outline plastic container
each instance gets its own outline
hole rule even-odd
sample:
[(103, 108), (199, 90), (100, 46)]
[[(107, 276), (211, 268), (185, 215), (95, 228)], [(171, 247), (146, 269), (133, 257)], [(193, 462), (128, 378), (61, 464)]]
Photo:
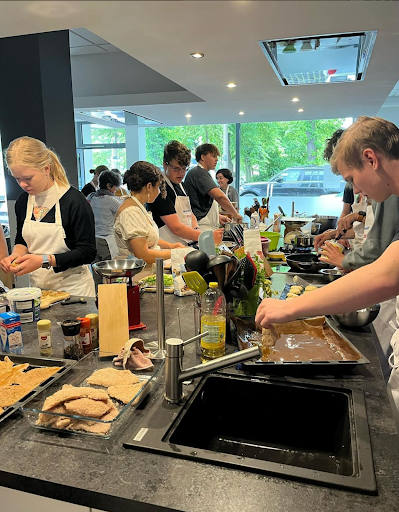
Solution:
[(84, 354), (89, 354), (92, 350), (91, 327), (90, 318), (83, 317), (77, 317), (77, 320), (80, 320), (80, 341)]
[(53, 352), (51, 334), (51, 320), (44, 319), (37, 322), (38, 337), (40, 353), (41, 356), (52, 356)]
[(20, 315), (20, 319), (21, 323), (27, 323), (40, 320), (40, 300), (42, 293), (41, 288), (30, 287), (25, 288), (16, 288), (7, 292), (6, 296), (9, 303), (10, 310)]
[(99, 347), (98, 322), (99, 324), (98, 314), (92, 313), (85, 315), (85, 317), (90, 319), (90, 330), (91, 334), (92, 348), (93, 350)]
[(269, 251), (275, 251), (277, 248), (280, 236), (280, 232), (260, 231), (260, 236), (268, 238), (270, 240), (269, 247)]
[(210, 282), (209, 287), (202, 297), (201, 328), (201, 333), (208, 331), (209, 333), (207, 336), (201, 339), (201, 357), (203, 363), (213, 359), (223, 356), (225, 352), (226, 326), (226, 302), (224, 294), (219, 290), (217, 282)]

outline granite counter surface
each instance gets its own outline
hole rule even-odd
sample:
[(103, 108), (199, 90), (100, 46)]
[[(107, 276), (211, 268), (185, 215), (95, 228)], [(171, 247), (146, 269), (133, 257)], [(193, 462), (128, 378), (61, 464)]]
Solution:
[[(248, 472), (154, 454), (124, 449), (122, 443), (130, 437), (162, 391), (162, 382), (153, 396), (149, 397), (110, 440), (88, 438), (83, 436), (65, 436), (33, 429), (21, 415), (17, 414), (0, 424), (0, 485), (110, 512), (150, 512), (164, 510), (174, 510), (192, 512), (231, 512), (244, 510), (248, 512), (297, 511), (378, 511), (399, 512), (399, 441), (370, 330), (365, 328), (356, 332), (346, 330), (342, 331), (359, 350), (370, 360), (370, 364), (337, 377), (330, 375), (312, 376), (316, 379), (341, 382), (350, 382), (364, 388), (378, 490), (378, 496), (371, 496)], [(167, 338), (180, 336), (175, 308), (180, 307), (182, 335), (184, 339), (193, 335), (192, 297), (165, 296)], [(87, 305), (53, 306), (41, 316), (52, 320), (54, 357), (62, 357), (62, 334), (55, 322), (97, 311), (92, 299)], [(145, 331), (137, 331), (130, 336), (141, 336), (147, 341), (156, 340), (156, 295), (146, 293), (141, 301), (142, 319), (149, 328)], [(36, 324), (25, 324), (22, 330), (26, 355), (39, 355)], [(191, 365), (196, 358), (194, 345), (188, 345), (186, 349), (186, 364)], [(273, 281), (275, 288), (280, 291), (290, 277), (275, 275)]]

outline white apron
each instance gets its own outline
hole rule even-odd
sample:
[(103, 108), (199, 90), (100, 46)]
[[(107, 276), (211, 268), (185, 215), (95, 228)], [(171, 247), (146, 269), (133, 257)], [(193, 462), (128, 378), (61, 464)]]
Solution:
[[(57, 193), (57, 201), (55, 205), (55, 223), (49, 223), (33, 220), (32, 219), (34, 204), (34, 196), (29, 195), (28, 198), (26, 216), (22, 231), (22, 235), (27, 245), (29, 253), (39, 255), (58, 254), (70, 251), (65, 242), (65, 232), (63, 228), (62, 223), (59, 200), (60, 198), (60, 190), (58, 185), (54, 183)], [(95, 289), (92, 275), (87, 264), (57, 273), (56, 274), (52, 268), (48, 269), (40, 268), (30, 273), (30, 282), (31, 286), (38, 287), (42, 289), (63, 290), (73, 295), (91, 297), (95, 297)]]
[[(176, 197), (175, 198), (175, 209), (178, 216), (180, 222), (184, 225), (191, 228), (192, 226), (192, 212), (191, 207), (190, 200), (185, 191), (181, 183), (180, 186), (181, 189), (185, 196), (178, 196), (175, 191), (173, 186), (169, 179), (165, 176), (166, 181), (174, 193)], [(182, 243), (186, 246), (189, 240), (180, 237), (176, 235), (165, 225), (159, 229), (159, 235), (162, 240), (172, 243)]]
[(219, 228), (219, 213), (218, 202), (215, 200), (213, 200), (212, 206), (205, 217), (199, 221), (198, 220), (198, 225), (202, 231), (209, 231), (209, 230), (213, 231)]
[(118, 256), (119, 256), (119, 248), (118, 248), (114, 233), (111, 234), (107, 236), (104, 236), (96, 235), (96, 238), (104, 239), (107, 243), (108, 247), (111, 257), (111, 259), (113, 259)]
[(388, 382), (387, 388), (390, 390), (397, 409), (399, 412), (399, 301), (397, 296), (396, 301), (396, 325), (392, 322), (389, 324), (396, 330), (392, 336), (391, 341), (391, 346), (393, 351), (388, 360), (388, 362), (392, 369)]
[[(364, 237), (365, 223), (357, 221), (353, 223), (353, 227), (355, 236), (353, 240), (350, 241), (350, 245), (352, 249), (360, 247), (363, 243), (365, 238)], [(368, 214), (367, 198), (363, 195), (361, 199), (358, 203), (352, 203), (352, 209), (353, 213), (359, 213), (360, 211), (364, 211)], [(365, 221), (367, 223), (367, 215)]]

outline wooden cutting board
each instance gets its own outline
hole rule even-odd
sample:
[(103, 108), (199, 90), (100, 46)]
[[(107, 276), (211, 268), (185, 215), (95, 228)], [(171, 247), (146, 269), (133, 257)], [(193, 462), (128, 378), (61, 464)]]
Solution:
[(48, 290), (42, 290), (42, 293), (40, 307), (41, 310), (47, 309), (49, 308), (51, 304), (70, 298), (70, 294), (66, 292), (62, 291)]
[(119, 354), (121, 348), (129, 339), (128, 307), (127, 302), (127, 286), (124, 284), (100, 284), (98, 287), (98, 303), (99, 325), (99, 350), (103, 352), (107, 352), (115, 354)]

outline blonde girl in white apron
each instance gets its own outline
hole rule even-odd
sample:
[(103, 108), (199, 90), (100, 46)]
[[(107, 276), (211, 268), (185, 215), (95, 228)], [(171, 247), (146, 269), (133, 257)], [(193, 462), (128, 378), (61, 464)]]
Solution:
[[(26, 212), (22, 230), (22, 237), (26, 245), (18, 244), (14, 247), (13, 254), (1, 261), (1, 267), (7, 272), (11, 271), (17, 275), (23, 275), (29, 272), (31, 285), (42, 289), (63, 290), (73, 295), (94, 297), (94, 282), (88, 266), (83, 264), (57, 273), (51, 268), (56, 266), (56, 255), (65, 253), (70, 251), (65, 242), (66, 237), (62, 221), (60, 205), (60, 199), (70, 188), (65, 172), (57, 156), (40, 141), (27, 137), (22, 137), (12, 142), (6, 152), (6, 158), (7, 164), (22, 189), (28, 193)], [(55, 222), (50, 223), (31, 219), (35, 206), (35, 196), (53, 188), (55, 188), (56, 202), (48, 205), (47, 212), (54, 206), (55, 210)], [(84, 197), (76, 190), (77, 205), (82, 197), (83, 212), (87, 207)], [(93, 237), (93, 248), (95, 251), (95, 242)], [(91, 255), (91, 246), (87, 254)], [(86, 222), (82, 217), (81, 222)], [(93, 250), (93, 260), (95, 255)]]

